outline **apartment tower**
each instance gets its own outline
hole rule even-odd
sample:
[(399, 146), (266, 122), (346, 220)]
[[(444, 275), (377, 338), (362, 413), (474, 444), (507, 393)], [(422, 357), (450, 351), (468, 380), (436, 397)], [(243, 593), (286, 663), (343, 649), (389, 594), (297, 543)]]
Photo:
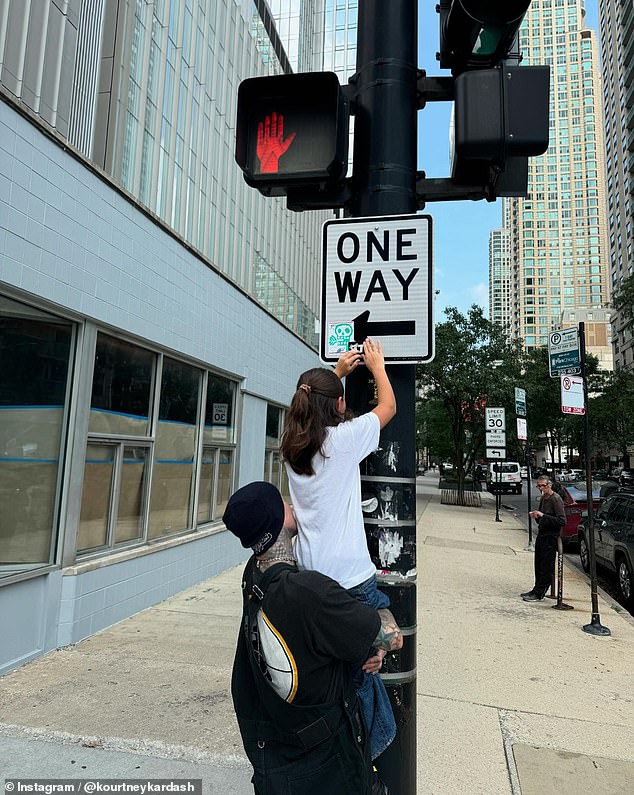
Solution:
[[(634, 276), (634, 232), (633, 228), (634, 212), (634, 4), (628, 0), (599, 0), (601, 54), (602, 58), (603, 98), (605, 117), (605, 133), (609, 269), (612, 290), (618, 287), (622, 280)], [(613, 350), (616, 367), (634, 368), (634, 333), (625, 330), (623, 318), (613, 311), (612, 316)]]
[(528, 347), (547, 345), (549, 330), (560, 326), (563, 312), (576, 308), (587, 310), (603, 308), (609, 299), (607, 235), (606, 228), (603, 128), (601, 108), (601, 92), (596, 39), (593, 31), (586, 28), (584, 0), (535, 0), (530, 7), (520, 33), (520, 42), (525, 64), (547, 64), (551, 65), (550, 144), (546, 153), (529, 161), (528, 195), (526, 199), (505, 199), (505, 219), (509, 218), (510, 252), (513, 274), (513, 306), (512, 333)]

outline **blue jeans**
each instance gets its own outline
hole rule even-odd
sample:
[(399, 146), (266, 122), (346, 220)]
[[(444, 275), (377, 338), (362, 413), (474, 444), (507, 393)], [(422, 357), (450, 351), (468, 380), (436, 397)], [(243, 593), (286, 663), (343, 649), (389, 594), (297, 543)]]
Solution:
[[(388, 695), (380, 675), (367, 674), (358, 666), (353, 669), (353, 682), (360, 700), (361, 706), (369, 737), (370, 751), (373, 760), (383, 752), (393, 740), (396, 734), (396, 726), (392, 708)], [(364, 582), (348, 590), (349, 594), (359, 601), (377, 609), (389, 607), (389, 598), (378, 589), (375, 575)]]

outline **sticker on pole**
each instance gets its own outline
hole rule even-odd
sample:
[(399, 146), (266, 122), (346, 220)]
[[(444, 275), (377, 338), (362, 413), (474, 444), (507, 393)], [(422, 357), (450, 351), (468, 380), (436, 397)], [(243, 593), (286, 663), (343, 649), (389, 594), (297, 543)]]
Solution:
[(585, 415), (584, 387), (583, 378), (571, 375), (561, 375), (561, 408), (563, 413), (568, 414)]

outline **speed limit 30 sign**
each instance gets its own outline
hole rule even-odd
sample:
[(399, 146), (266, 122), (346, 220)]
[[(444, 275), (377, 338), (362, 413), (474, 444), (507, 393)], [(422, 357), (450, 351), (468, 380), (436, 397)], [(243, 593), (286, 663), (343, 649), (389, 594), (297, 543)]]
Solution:
[(505, 431), (505, 410), (503, 407), (497, 408), (486, 407), (485, 413), (486, 431)]
[(505, 411), (504, 407), (487, 407), (485, 410), (486, 452), (487, 458), (503, 460), (506, 456)]

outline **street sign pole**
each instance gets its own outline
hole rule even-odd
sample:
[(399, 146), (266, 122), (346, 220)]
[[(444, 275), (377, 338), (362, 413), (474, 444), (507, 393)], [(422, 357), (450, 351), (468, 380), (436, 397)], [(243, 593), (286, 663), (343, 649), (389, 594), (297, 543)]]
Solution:
[[(417, 0), (365, 0), (359, 6), (358, 15), (356, 75), (351, 79), (356, 97), (355, 137), (353, 177), (356, 190), (351, 206), (352, 217), (402, 215), (416, 213), (417, 125), (416, 91), (417, 87)], [(375, 762), (381, 777), (391, 792), (401, 795), (416, 795), (416, 592), (415, 565), (416, 493), (415, 446), (415, 363), (386, 366), (397, 400), (397, 414), (381, 434), (380, 447), (395, 453), (388, 465), (378, 452), (362, 463), (362, 491), (388, 489), (410, 499), (400, 499), (400, 515), (390, 523), (402, 538), (404, 549), (409, 549), (407, 571), (396, 570), (393, 576), (379, 577), (380, 586), (390, 598), (392, 612), (405, 633), (402, 651), (386, 655), (384, 680), (397, 722), (397, 738)], [(346, 380), (346, 401), (354, 412), (363, 412), (372, 409), (374, 386), (366, 369), (360, 366)], [(366, 536), (375, 544), (382, 527), (376, 521), (366, 523)]]
[(591, 623), (583, 626), (583, 631), (596, 636), (611, 636), (611, 631), (601, 624), (598, 603), (596, 563), (594, 521), (591, 467), (592, 442), (590, 432), (586, 368), (585, 323), (579, 322), (579, 332), (581, 367), (581, 374), (583, 381), (584, 405), (585, 410), (583, 422), (585, 447), (586, 467), (587, 514), (589, 557), (591, 584), (591, 606), (592, 612)]

